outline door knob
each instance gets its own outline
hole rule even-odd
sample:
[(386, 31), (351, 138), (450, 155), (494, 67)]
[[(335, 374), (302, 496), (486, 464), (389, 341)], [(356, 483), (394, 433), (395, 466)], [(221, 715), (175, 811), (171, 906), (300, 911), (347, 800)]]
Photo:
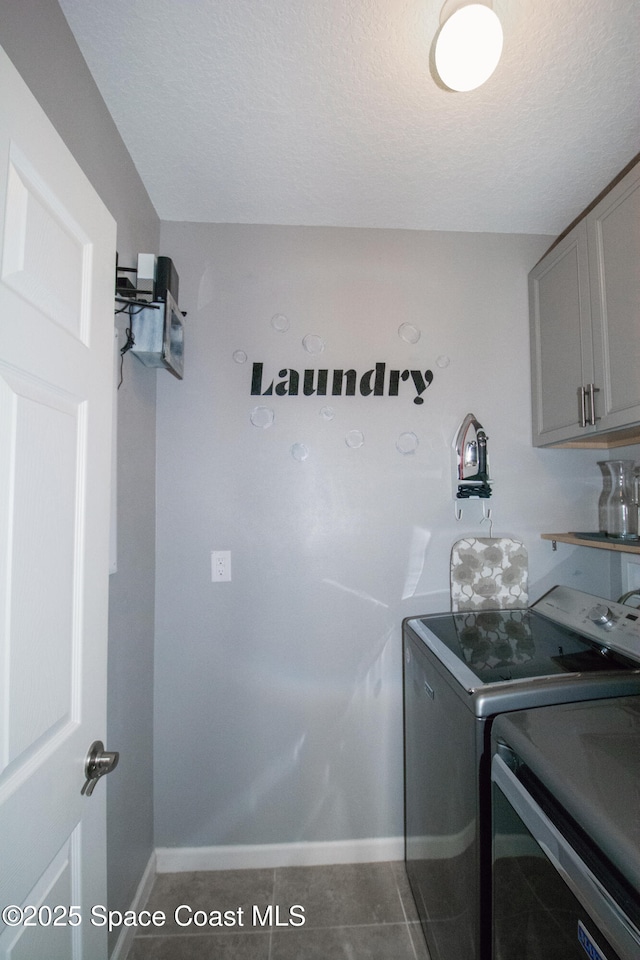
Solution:
[(96, 784), (101, 777), (111, 772), (117, 766), (119, 759), (119, 753), (115, 752), (105, 751), (103, 742), (97, 739), (91, 746), (86, 758), (84, 770), (86, 779), (81, 791), (81, 795), (91, 796)]

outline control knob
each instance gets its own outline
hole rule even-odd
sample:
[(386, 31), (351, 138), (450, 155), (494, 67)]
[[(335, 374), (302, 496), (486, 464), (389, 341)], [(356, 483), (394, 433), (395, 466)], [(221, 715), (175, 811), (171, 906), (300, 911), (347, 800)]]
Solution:
[(600, 603), (593, 606), (589, 611), (587, 615), (590, 620), (595, 624), (606, 628), (614, 626), (615, 618), (610, 608), (603, 604)]

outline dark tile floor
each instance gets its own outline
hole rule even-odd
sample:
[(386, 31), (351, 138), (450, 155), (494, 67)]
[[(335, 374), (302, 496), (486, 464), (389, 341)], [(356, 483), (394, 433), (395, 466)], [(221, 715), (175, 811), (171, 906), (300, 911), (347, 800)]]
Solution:
[(165, 913), (166, 923), (138, 932), (128, 960), (429, 960), (402, 862), (167, 874), (157, 876), (147, 908)]

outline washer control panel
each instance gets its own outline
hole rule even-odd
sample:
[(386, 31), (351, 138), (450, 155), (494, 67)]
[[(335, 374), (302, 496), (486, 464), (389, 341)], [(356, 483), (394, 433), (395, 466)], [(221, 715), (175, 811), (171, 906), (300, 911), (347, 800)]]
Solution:
[(531, 608), (541, 615), (576, 632), (608, 648), (624, 654), (640, 663), (640, 609), (635, 608), (598, 597), (564, 586), (556, 586), (536, 602)]

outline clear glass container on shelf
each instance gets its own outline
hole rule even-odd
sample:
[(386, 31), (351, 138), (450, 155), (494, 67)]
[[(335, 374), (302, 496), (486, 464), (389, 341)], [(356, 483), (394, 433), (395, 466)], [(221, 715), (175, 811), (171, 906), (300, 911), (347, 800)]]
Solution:
[(611, 491), (612, 483), (612, 475), (610, 470), (608, 461), (599, 461), (598, 465), (601, 471), (603, 479), (603, 484), (598, 503), (598, 529), (600, 534), (607, 535), (608, 519), (608, 502)]
[[(638, 506), (634, 473), (634, 460), (613, 460), (598, 462), (603, 475), (603, 492), (599, 501), (599, 526), (605, 525), (605, 533), (610, 537), (625, 540), (638, 540)], [(609, 490), (604, 502), (605, 489)]]

